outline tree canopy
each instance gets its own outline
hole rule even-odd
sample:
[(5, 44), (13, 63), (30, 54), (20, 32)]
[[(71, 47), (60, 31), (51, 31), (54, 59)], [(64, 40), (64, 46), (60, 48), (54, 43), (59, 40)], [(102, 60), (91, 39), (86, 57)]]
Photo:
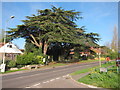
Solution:
[(96, 33), (85, 33), (85, 29), (84, 31), (83, 27), (79, 28), (78, 27), (75, 22), (77, 20), (82, 18), (81, 16), (80, 18), (81, 12), (77, 12), (74, 10), (65, 10), (61, 8), (62, 7), (57, 8), (54, 6), (53, 5), (51, 9), (39, 10), (38, 10), (36, 15), (34, 14), (31, 16), (26, 16), (26, 20), (22, 20), (23, 24), (21, 25), (17, 25), (17, 27), (15, 28), (8, 28), (11, 30), (7, 32), (9, 37), (13, 38), (10, 40), (17, 38), (25, 38), (26, 40), (26, 42), (30, 42), (37, 46), (37, 47), (42, 48), (43, 48), (43, 53), (46, 54), (46, 52), (49, 46), (53, 44), (51, 43), (60, 43), (60, 45), (68, 45), (65, 43), (68, 43), (70, 45), (75, 45), (86, 46), (90, 47), (93, 46), (97, 46), (96, 42), (99, 40), (98, 36), (100, 36)]

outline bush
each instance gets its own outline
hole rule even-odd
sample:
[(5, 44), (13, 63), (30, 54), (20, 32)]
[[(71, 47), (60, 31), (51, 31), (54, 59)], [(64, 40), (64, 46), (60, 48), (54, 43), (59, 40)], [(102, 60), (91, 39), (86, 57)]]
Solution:
[(5, 60), (6, 67), (4, 68), (7, 70), (9, 70), (10, 66), (9, 68), (9, 64), (10, 60)]
[(8, 66), (8, 67), (12, 68), (16, 66), (16, 62), (12, 60), (13, 61), (9, 61)]
[(104, 57), (110, 57), (111, 60), (116, 59), (118, 57), (118, 53), (116, 52), (110, 52), (109, 54)]
[(40, 64), (44, 64), (43, 61), (43, 56), (36, 56), (36, 61)]
[(38, 48), (40, 49), (36, 49), (33, 51), (34, 55), (38, 55), (43, 56), (42, 49), (43, 48)]
[(89, 55), (88, 54), (87, 59), (95, 59), (95, 56), (91, 55)]
[(18, 65), (26, 65), (35, 64), (36, 62), (35, 57), (33, 53), (27, 53), (29, 54), (25, 54), (18, 56), (17, 55), (17, 60), (16, 61)]
[[(43, 60), (43, 56), (36, 56), (36, 55), (34, 55), (34, 53), (28, 53), (28, 54), (20, 55), (20, 56), (17, 56), (17, 59), (16, 62), (17, 62), (17, 65), (32, 65), (32, 64), (43, 64), (43, 61), (42, 61)], [(18, 66), (19, 67), (19, 66)], [(21, 67), (21, 66), (20, 66)]]

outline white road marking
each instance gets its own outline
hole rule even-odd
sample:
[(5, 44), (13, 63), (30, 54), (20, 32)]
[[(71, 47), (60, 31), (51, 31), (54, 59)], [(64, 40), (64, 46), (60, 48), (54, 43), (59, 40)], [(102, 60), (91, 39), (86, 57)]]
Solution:
[(39, 83), (32, 86), (37, 86), (41, 84)]
[(86, 86), (87, 86), (91, 88), (98, 88), (98, 87), (90, 85), (85, 84), (83, 83), (79, 83)]
[(45, 81), (48, 83), (49, 83), (49, 81)]
[(59, 77), (55, 79), (60, 79), (60, 77)]
[(55, 80), (60, 79), (60, 77), (57, 77), (57, 78), (49, 80), (50, 81), (45, 81), (42, 83), (48, 83), (54, 81), (55, 79), (57, 79)]
[(67, 75), (63, 76), (61, 77), (67, 77)]
[(27, 88), (32, 88), (30, 87), (24, 87)]
[(48, 82), (44, 82), (42, 83), (46, 83)]
[(49, 81), (54, 81), (56, 79), (52, 79)]
[(68, 73), (67, 76), (70, 76)]

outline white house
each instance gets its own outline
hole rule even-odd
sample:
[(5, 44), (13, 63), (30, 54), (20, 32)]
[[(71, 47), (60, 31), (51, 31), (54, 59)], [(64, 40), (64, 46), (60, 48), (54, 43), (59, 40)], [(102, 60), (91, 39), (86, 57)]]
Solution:
[(5, 52), (5, 59), (8, 60), (14, 60), (17, 54), (18, 55), (23, 54), (23, 52), (22, 52), (16, 47), (17, 46), (10, 42), (8, 43), (7, 43), (1, 47), (0, 48), (0, 59), (1, 61), (4, 54)]

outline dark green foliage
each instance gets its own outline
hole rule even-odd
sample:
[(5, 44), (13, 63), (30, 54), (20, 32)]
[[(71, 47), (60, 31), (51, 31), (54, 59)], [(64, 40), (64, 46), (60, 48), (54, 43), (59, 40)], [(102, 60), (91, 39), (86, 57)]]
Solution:
[(16, 62), (12, 60), (8, 63), (8, 67), (9, 67), (11, 68), (16, 67)]
[(94, 59), (96, 57), (93, 55), (89, 55), (88, 54), (87, 59)]
[(5, 60), (6, 68), (7, 71), (9, 69), (9, 65), (8, 67), (10, 60)]
[[(90, 46), (99, 46), (95, 43), (100, 39), (96, 37), (100, 36), (99, 35), (95, 33), (85, 33), (84, 28), (85, 27), (77, 28), (75, 21), (82, 18), (80, 16), (81, 12), (77, 12), (74, 10), (65, 10), (60, 7), (61, 8), (57, 8), (53, 6), (52, 7), (51, 9), (39, 10), (38, 11), (36, 15), (28, 16), (25, 17), (27, 18), (26, 20), (22, 20), (23, 24), (21, 25), (17, 25), (17, 28), (10, 28), (10, 31), (8, 31), (8, 36), (11, 37), (13, 38), (11, 39), (20, 38), (25, 38), (26, 40), (26, 52), (33, 52), (34, 50), (34, 48), (42, 48), (42, 53), (44, 53), (45, 51), (43, 47), (45, 47), (45, 43), (47, 46), (47, 51), (49, 46), (49, 51), (53, 52), (51, 53), (47, 52), (48, 54), (49, 55), (53, 56), (54, 61), (58, 61), (59, 56), (65, 55), (66, 60), (69, 56), (69, 50), (77, 45), (82, 46), (92, 47)], [(78, 58), (78, 54), (77, 57), (75, 54), (75, 58)], [(39, 44), (42, 43), (42, 46)], [(33, 44), (30, 44), (31, 43)]]
[(34, 55), (38, 56), (36, 55), (44, 56), (45, 58), (45, 55), (43, 55), (42, 50), (41, 48), (35, 48), (33, 51)]
[(16, 61), (12, 60), (5, 60), (6, 68), (6, 70), (10, 70), (8, 69), (13, 68), (17, 66), (17, 65)]
[(118, 56), (119, 55), (118, 52), (114, 51), (111, 51), (113, 50), (105, 46), (101, 46), (103, 54), (101, 54), (101, 57), (106, 57), (104, 58), (109, 57), (111, 58), (109, 59), (116, 59)]
[(107, 56), (111, 58), (109, 59), (114, 59), (118, 58), (118, 52), (110, 52)]
[(74, 38), (78, 39), (75, 37), (73, 36), (75, 36), (75, 32), (74, 32), (76, 25), (73, 21), (73, 20), (77, 20), (79, 17), (80, 12), (76, 12), (72, 10), (67, 11), (63, 10), (65, 9), (57, 8), (53, 6), (51, 10), (49, 9), (42, 10), (38, 10), (38, 14), (36, 15), (30, 16), (26, 16), (27, 20), (21, 20), (25, 23), (22, 25), (18, 25), (17, 28), (12, 28), (10, 29), (12, 30), (7, 32), (12, 35), (9, 35), (14, 37), (12, 38), (23, 37), (27, 39), (30, 39), (31, 40), (30, 34), (34, 34), (32, 35), (36, 37), (36, 41), (38, 39), (42, 41), (47, 41), (48, 43), (53, 42), (74, 42), (72, 41), (76, 42)]
[(116, 59), (118, 58), (118, 54), (119, 53), (115, 52), (112, 51), (104, 55), (100, 55), (102, 56), (106, 58), (106, 57), (110, 57), (111, 60)]
[[(47, 41), (47, 43), (56, 42), (62, 42), (78, 44), (87, 45), (92, 45), (92, 41), (93, 42), (95, 42), (99, 39), (94, 37), (99, 35), (95, 33), (87, 33), (89, 34), (82, 33), (85, 31), (81, 28), (76, 28), (77, 25), (76, 25), (74, 21), (80, 18), (80, 16), (79, 18), (80, 12), (75, 12), (74, 10), (70, 10), (68, 11), (61, 8), (57, 8), (53, 6), (52, 9), (38, 10), (38, 14), (36, 15), (30, 16), (26, 16), (27, 20), (21, 20), (25, 23), (22, 25), (18, 25), (17, 28), (11, 28), (11, 31), (8, 31), (10, 37), (11, 35), (14, 38), (24, 37), (25, 38), (28, 40), (32, 40), (30, 36), (30, 34), (34, 34), (32, 35), (36, 38), (35, 39), (39, 41), (40, 40), (44, 42), (45, 41)], [(91, 44), (87, 44), (87, 43), (91, 43)]]
[(26, 41), (25, 48), (25, 53), (33, 52), (37, 50), (35, 45), (30, 42)]
[(118, 57), (120, 58), (120, 50), (118, 53)]

